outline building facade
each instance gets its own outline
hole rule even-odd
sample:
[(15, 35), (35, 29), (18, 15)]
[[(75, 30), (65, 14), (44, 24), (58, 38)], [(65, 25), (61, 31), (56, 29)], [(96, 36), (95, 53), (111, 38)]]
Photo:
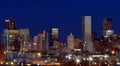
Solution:
[(52, 28), (50, 31), (50, 47), (54, 47), (53, 46), (54, 41), (58, 41), (59, 33), (59, 29), (57, 28)]
[(70, 35), (67, 36), (67, 47), (72, 50), (74, 50), (74, 44), (75, 46), (74, 38), (74, 34), (73, 36), (71, 32)]
[(92, 53), (93, 52), (93, 48), (92, 35), (91, 22), (91, 16), (83, 16), (82, 19), (82, 29), (83, 37), (83, 41), (84, 45), (83, 46), (83, 50), (86, 50)]
[(28, 49), (26, 48), (28, 41), (29, 43), (30, 37), (30, 32), (28, 28), (23, 28), (25, 29), (20, 29), (20, 33), (19, 38), (20, 44), (21, 48), (20, 46), (20, 51), (26, 51)]
[(12, 19), (7, 19), (5, 20), (6, 24), (5, 22), (6, 26), (5, 24), (5, 29), (12, 30), (12, 29), (16, 29), (16, 25), (14, 20)]
[(38, 43), (38, 48), (41, 50), (48, 50), (48, 33), (45, 31), (44, 30), (42, 34), (38, 34), (38, 40), (37, 45)]
[(113, 34), (112, 21), (112, 19), (110, 18), (104, 18), (103, 23), (103, 36), (111, 36), (109, 35)]

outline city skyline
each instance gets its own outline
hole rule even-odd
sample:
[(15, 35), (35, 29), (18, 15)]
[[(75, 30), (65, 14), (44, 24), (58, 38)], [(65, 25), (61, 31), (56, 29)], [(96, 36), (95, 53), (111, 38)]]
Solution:
[[(56, 28), (59, 29), (60, 31), (59, 31), (59, 40), (60, 42), (66, 42), (67, 39), (67, 35), (69, 35), (69, 34), (64, 35), (65, 38), (64, 38), (65, 40), (61, 40), (61, 35), (63, 35), (61, 34), (62, 31), (61, 31), (61, 29), (59, 29), (59, 27), (51, 27), (51, 28), (49, 28), (49, 30), (47, 29), (47, 30), (46, 29), (40, 30), (40, 32), (35, 34), (35, 35), (32, 34), (30, 34), (32, 38), (32, 37), (40, 33), (42, 33), (43, 31), (47, 31), (49, 34), (50, 35), (50, 31), (52, 28)], [(29, 27), (26, 26), (26, 27), (24, 26), (24, 27), (18, 27), (17, 24), (16, 24), (17, 27), (16, 27), (16, 29), (28, 28), (28, 29), (31, 29)], [(101, 31), (100, 33), (101, 33), (99, 36), (97, 35), (96, 38), (101, 38), (103, 35), (102, 34), (103, 32), (102, 32), (102, 28), (100, 29)], [(92, 26), (92, 22), (91, 22), (91, 30), (92, 30), (92, 32), (94, 32), (98, 34), (97, 31), (93, 31), (93, 28), (95, 28)], [(74, 34), (75, 35), (75, 37), (78, 37), (78, 38), (82, 39), (83, 33), (80, 36), (78, 36)], [(4, 28), (1, 30), (1, 34), (5, 28), (6, 28), (4, 23)], [(116, 31), (112, 28), (113, 32), (116, 34)], [(15, 23), (17, 22), (13, 18), (8, 18), (14, 20)], [(32, 30), (30, 30), (30, 33), (32, 32)], [(74, 32), (69, 32), (69, 33), (74, 33)], [(81, 28), (81, 31), (80, 32), (82, 32), (82, 28)], [(108, 18), (108, 19), (112, 19), (112, 18)], [(103, 20), (103, 23), (105, 18)], [(103, 27), (103, 24), (102, 24), (102, 27)], [(114, 24), (112, 23), (111, 25)], [(91, 19), (93, 19), (92, 17)], [(113, 25), (112, 27), (114, 27)], [(119, 34), (118, 32), (117, 34)], [(83, 16), (80, 16), (83, 17)], [(106, 19), (107, 19), (107, 16)], [(82, 20), (82, 17), (81, 20)], [(6, 20), (3, 20), (6, 21)], [(82, 25), (81, 26), (82, 27)], [(92, 21), (92, 20), (91, 20)], [(81, 21), (82, 22), (82, 21)], [(61, 31), (61, 32), (60, 32)]]
[[(14, 1), (16, 0), (11, 1), (5, 0), (0, 2), (1, 8), (0, 15), (1, 13), (0, 20), (0, 30), (3, 30), (4, 28), (4, 20), (12, 17), (15, 21), (17, 25), (18, 28), (23, 28), (25, 27), (30, 28), (30, 32), (32, 36), (36, 35), (44, 30), (47, 30), (45, 31), (49, 32), (50, 28), (55, 28), (53, 27), (59, 28), (60, 36), (60, 41), (66, 41), (66, 37), (69, 33), (73, 33), (76, 36), (80, 38), (82, 38), (82, 25), (81, 16), (85, 16), (88, 15), (92, 16), (92, 30), (93, 32), (97, 32), (99, 38), (102, 34), (102, 24), (104, 17), (109, 17), (113, 19), (113, 23), (112, 21), (114, 32), (116, 33), (120, 33), (119, 26), (119, 8), (118, 10), (119, 5), (119, 1), (117, 2), (113, 1), (109, 1), (109, 4), (108, 1), (98, 1), (100, 2), (93, 0), (95, 1), (75, 1), (71, 0), (67, 1), (59, 0), (58, 1), (54, 0), (48, 1), (49, 0), (41, 1), (30, 1), (32, 0), (26, 1), (28, 0), (24, 1), (23, 0), (19, 1)], [(85, 5), (86, 4), (88, 5)]]
[(94, 0), (1, 0), (0, 3), (0, 56), (0, 66), (120, 66), (120, 20), (119, 14), (120, 16), (120, 11), (119, 7), (120, 5), (120, 1), (106, 0), (98, 0), (100, 1)]

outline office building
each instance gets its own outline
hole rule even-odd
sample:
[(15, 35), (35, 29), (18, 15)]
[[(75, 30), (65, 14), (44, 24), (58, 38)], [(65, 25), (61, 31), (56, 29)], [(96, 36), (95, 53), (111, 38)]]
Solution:
[(3, 37), (2, 43), (3, 41), (5, 48), (5, 53), (4, 51), (6, 58), (6, 60), (10, 60), (14, 58), (16, 58), (16, 56), (11, 53), (18, 53), (20, 50), (20, 42), (18, 38), (19, 38), (19, 29), (16, 28), (16, 25), (14, 20), (12, 19), (6, 19), (5, 22), (6, 25), (5, 26), (4, 32), (2, 37)]
[(74, 40), (74, 48), (77, 49), (78, 49), (82, 50), (82, 46), (81, 41), (80, 39), (75, 37)]
[(43, 34), (38, 34), (38, 39), (37, 46), (38, 44), (38, 49), (43, 50)]
[(44, 30), (42, 34), (43, 34), (43, 48), (44, 50), (48, 50), (48, 32), (47, 32)]
[(113, 33), (112, 20), (111, 18), (104, 18), (103, 23), (103, 36), (107, 36), (108, 37), (113, 34)]
[(82, 19), (82, 30), (83, 40), (84, 46), (83, 44), (83, 49), (88, 51), (92, 53), (93, 51), (93, 47), (92, 38), (92, 34), (91, 21), (91, 16), (83, 16)]
[(12, 19), (6, 19), (5, 22), (6, 22), (5, 29), (11, 30), (16, 29), (16, 25), (14, 20)]
[(5, 46), (6, 50), (13, 51), (19, 51), (20, 50), (19, 47), (20, 47), (19, 44), (20, 46), (18, 38), (19, 36), (19, 31), (16, 27), (15, 21), (12, 19), (6, 19), (5, 22), (6, 25), (5, 26), (3, 37), (3, 42)]
[(22, 51), (26, 51), (28, 49), (26, 47), (30, 39), (30, 32), (28, 28), (23, 28), (25, 29), (20, 29), (19, 42), (20, 40), (20, 50)]
[(53, 46), (54, 41), (58, 41), (59, 33), (59, 29), (57, 28), (52, 28), (50, 31), (50, 47), (54, 47)]
[(38, 49), (38, 43), (39, 39), (38, 41), (38, 36), (33, 36), (33, 49), (36, 50)]
[(37, 40), (38, 49), (43, 50), (48, 50), (48, 33), (45, 31), (44, 30), (42, 34), (38, 34), (38, 42)]
[(11, 30), (5, 29), (4, 32), (4, 37), (3, 35), (4, 41), (3, 39), (6, 50), (13, 51), (20, 51), (20, 44), (18, 39), (19, 35), (19, 30)]
[(74, 50), (74, 44), (75, 46), (74, 39), (74, 34), (73, 36), (71, 32), (70, 35), (67, 36), (67, 45), (68, 49), (73, 50)]

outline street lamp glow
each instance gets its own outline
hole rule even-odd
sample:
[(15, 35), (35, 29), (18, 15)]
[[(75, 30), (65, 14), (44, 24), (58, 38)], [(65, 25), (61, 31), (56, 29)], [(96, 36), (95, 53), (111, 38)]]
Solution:
[(68, 56), (68, 59), (72, 59), (72, 57), (70, 56)]
[(36, 54), (38, 55), (39, 58), (41, 55), (41, 53)]
[(104, 63), (107, 64), (107, 62)]
[(120, 62), (117, 62), (117, 65), (120, 65)]
[(98, 63), (94, 62), (95, 65)]
[(10, 63), (6, 62), (6, 66), (7, 65)]
[(111, 52), (113, 56), (115, 53), (115, 51), (113, 50)]
[(0, 64), (3, 64), (3, 62), (0, 62)]
[(11, 62), (11, 66), (12, 65), (15, 63)]
[(103, 57), (107, 58), (110, 56), (106, 55)]
[(27, 64), (27, 66), (31, 66), (31, 64)]
[(37, 66), (41, 65), (39, 64), (38, 62)]
[(86, 60), (84, 57), (83, 60)]
[(76, 62), (77, 64), (80, 63), (80, 59), (76, 59)]
[(86, 59), (89, 60), (89, 58)]
[(94, 59), (91, 57), (89, 57), (89, 60), (92, 61)]
[(13, 35), (9, 35), (9, 37), (13, 37)]
[(15, 58), (13, 61), (16, 62)]
[(37, 43), (33, 43), (33, 45), (37, 45)]
[(68, 54), (70, 55), (66, 55), (66, 58), (70, 60), (71, 59), (72, 59), (71, 55), (72, 57), (72, 54)]

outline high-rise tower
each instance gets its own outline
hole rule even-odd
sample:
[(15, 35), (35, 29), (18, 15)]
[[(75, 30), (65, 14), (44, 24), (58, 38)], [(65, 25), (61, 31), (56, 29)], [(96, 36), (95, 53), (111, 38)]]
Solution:
[(67, 36), (67, 47), (72, 50), (74, 50), (74, 43), (75, 45), (74, 40), (74, 34), (73, 36), (71, 32), (70, 35)]
[(5, 22), (6, 25), (4, 31), (4, 37), (3, 35), (4, 40), (3, 41), (6, 48), (6, 50), (13, 51), (19, 51), (20, 49), (19, 50), (19, 46), (20, 48), (18, 39), (19, 35), (19, 31), (20, 30), (16, 29), (16, 25), (14, 20), (12, 19), (6, 19)]
[(15, 53), (20, 51), (20, 41), (18, 40), (19, 34), (19, 29), (16, 29), (16, 25), (13, 19), (8, 19), (4, 21), (6, 22), (5, 23), (6, 25), (4, 31), (3, 37), (3, 41), (5, 48), (6, 60), (12, 60), (12, 59), (17, 57), (12, 54), (13, 53), (15, 52)]
[(93, 51), (93, 45), (92, 40), (92, 36), (91, 23), (91, 16), (83, 16), (82, 19), (82, 28), (83, 32), (82, 30), (83, 34), (83, 39), (84, 45), (83, 46), (83, 50), (86, 50), (92, 53)]
[(27, 28), (23, 28), (25, 29), (20, 29), (19, 32), (19, 39), (21, 47), (20, 45), (20, 51), (26, 51), (27, 50), (26, 46), (30, 39), (30, 30)]
[(53, 45), (54, 41), (58, 41), (58, 39), (59, 29), (57, 28), (52, 28), (50, 31), (50, 47), (54, 46)]
[(38, 49), (43, 50), (48, 50), (48, 32), (47, 32), (44, 30), (42, 34), (38, 34), (37, 37), (37, 43)]
[(14, 20), (12, 19), (6, 19), (5, 21), (6, 23), (5, 28), (9, 30), (11, 30), (16, 29), (16, 25)]
[(112, 21), (112, 19), (110, 18), (104, 18), (103, 23), (103, 36), (107, 36), (108, 37), (112, 34), (113, 34)]

